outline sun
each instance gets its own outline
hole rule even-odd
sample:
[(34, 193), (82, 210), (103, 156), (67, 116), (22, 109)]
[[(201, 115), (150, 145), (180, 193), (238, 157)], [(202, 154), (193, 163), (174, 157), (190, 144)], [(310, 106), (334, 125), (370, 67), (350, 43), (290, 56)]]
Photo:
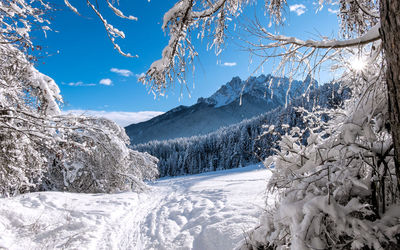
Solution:
[(363, 71), (363, 69), (364, 69), (366, 65), (366, 61), (362, 58), (358, 57), (353, 57), (350, 62), (350, 65), (353, 70), (358, 71)]

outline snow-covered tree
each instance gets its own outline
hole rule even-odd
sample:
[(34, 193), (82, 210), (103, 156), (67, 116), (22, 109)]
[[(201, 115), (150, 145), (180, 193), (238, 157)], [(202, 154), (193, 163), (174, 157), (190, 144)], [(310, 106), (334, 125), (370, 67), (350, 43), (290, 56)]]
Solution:
[[(343, 109), (325, 110), (309, 112), (302, 110), (306, 128), (294, 128), (281, 139), (280, 146), (275, 155), (266, 160), (265, 165), (273, 167), (273, 175), (268, 185), (269, 191), (277, 195), (277, 202), (264, 213), (260, 226), (252, 231), (242, 249), (276, 248), (311, 249), (398, 249), (400, 231), (399, 226), (400, 213), (399, 206), (400, 197), (399, 186), (393, 154), (393, 143), (389, 130), (388, 100), (382, 72), (382, 59), (376, 54), (369, 61), (368, 67), (355, 75), (347, 74), (341, 80), (351, 89), (352, 95)], [(329, 121), (323, 118), (330, 115)], [(307, 143), (303, 142), (307, 134)]]
[[(144, 187), (143, 178), (153, 178), (156, 174), (156, 159), (148, 155), (138, 153), (127, 148), (129, 141), (123, 129), (110, 121), (85, 117), (73, 117), (60, 115), (59, 105), (62, 101), (59, 88), (51, 78), (39, 72), (34, 66), (29, 50), (35, 47), (29, 35), (33, 26), (40, 27), (45, 31), (49, 29), (49, 21), (45, 19), (45, 13), (51, 9), (50, 5), (42, 1), (9, 0), (0, 2), (0, 123), (0, 196), (7, 196), (38, 189), (45, 175), (48, 183), (53, 187), (66, 187), (66, 189), (80, 192), (101, 191), (111, 191), (131, 187), (140, 189)], [(63, 178), (51, 178), (58, 175)], [(50, 170), (51, 175), (47, 174)]]

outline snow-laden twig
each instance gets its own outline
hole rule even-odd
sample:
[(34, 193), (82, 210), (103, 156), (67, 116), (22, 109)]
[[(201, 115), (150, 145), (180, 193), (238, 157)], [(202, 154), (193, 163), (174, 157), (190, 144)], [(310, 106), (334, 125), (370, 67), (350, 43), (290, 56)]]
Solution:
[[(107, 21), (100, 12), (95, 6), (95, 5), (90, 2), (90, 0), (86, 0), (88, 5), (94, 12), (99, 18), (102, 22), (107, 32), (107, 34), (115, 49), (122, 55), (128, 57), (138, 57), (138, 55), (131, 55), (130, 53), (126, 53), (122, 51), (119, 45), (115, 42), (115, 38), (125, 38), (125, 36), (124, 32), (116, 28), (112, 25), (107, 22)], [(113, 10), (114, 12), (119, 9), (117, 9), (113, 6), (110, 4), (108, 5), (114, 8)], [(129, 17), (126, 18), (133, 20), (137, 20), (133, 17), (131, 18)], [(117, 12), (118, 14), (116, 15), (121, 15), (123, 16), (122, 12)]]

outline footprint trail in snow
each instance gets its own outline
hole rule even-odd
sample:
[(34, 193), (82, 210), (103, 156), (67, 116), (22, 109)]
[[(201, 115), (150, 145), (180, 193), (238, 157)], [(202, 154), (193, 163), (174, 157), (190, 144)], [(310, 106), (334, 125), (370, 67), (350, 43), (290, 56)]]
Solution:
[(142, 194), (129, 193), (111, 194), (76, 194), (56, 192), (31, 193), (12, 198), (2, 199), (0, 203), (0, 231), (6, 232), (0, 235), (0, 249), (52, 249), (56, 248), (73, 249), (174, 249), (221, 250), (234, 248), (244, 237), (245, 232), (256, 226), (265, 203), (265, 194), (266, 183), (271, 173), (260, 166), (251, 166), (243, 168), (172, 178), (164, 178), (150, 184), (150, 190)]

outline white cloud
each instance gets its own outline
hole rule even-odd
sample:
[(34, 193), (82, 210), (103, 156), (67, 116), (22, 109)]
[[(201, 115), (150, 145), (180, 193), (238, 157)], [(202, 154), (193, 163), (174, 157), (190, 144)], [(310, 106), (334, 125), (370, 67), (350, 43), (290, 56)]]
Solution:
[(99, 83), (103, 85), (110, 86), (112, 84), (112, 80), (107, 78), (103, 79), (101, 79)]
[(129, 70), (125, 69), (111, 68), (110, 71), (114, 73), (116, 73), (122, 76), (127, 77), (131, 76), (134, 74)]
[(111, 120), (115, 122), (119, 125), (123, 127), (127, 126), (131, 124), (147, 121), (156, 116), (163, 114), (165, 112), (153, 111), (128, 112), (112, 111), (104, 111), (84, 110), (66, 110), (68, 111), (63, 111), (63, 114), (67, 114), (84, 115), (89, 116), (106, 118)]
[(95, 86), (96, 84), (91, 83), (87, 84), (82, 82), (83, 81), (77, 81), (79, 82), (74, 82), (66, 83), (62, 82), (63, 85), (74, 86)]
[(294, 12), (299, 16), (305, 13), (306, 9), (307, 10), (305, 5), (301, 4), (295, 4), (290, 6), (289, 7), (290, 11), (293, 12)]
[(225, 62), (221, 65), (223, 66), (230, 67), (236, 66), (238, 64), (235, 62)]
[(336, 14), (340, 11), (338, 9), (334, 10), (330, 8), (328, 8), (328, 12), (333, 13), (331, 14)]

